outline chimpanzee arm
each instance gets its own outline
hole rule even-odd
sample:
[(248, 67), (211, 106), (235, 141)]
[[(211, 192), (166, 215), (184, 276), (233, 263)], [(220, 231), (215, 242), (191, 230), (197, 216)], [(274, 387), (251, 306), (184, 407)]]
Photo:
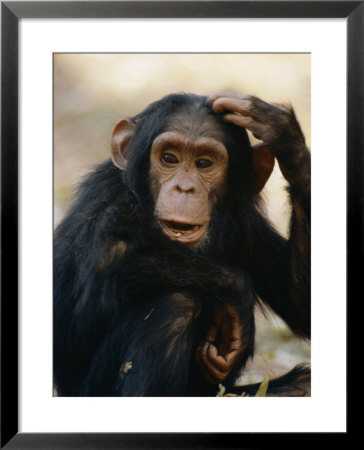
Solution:
[(311, 183), (311, 177), (310, 154), (305, 144), (304, 139), (293, 110), (282, 110), (288, 124), (278, 139), (272, 141), (270, 146), (278, 161), (282, 173), (289, 183), (289, 190), (292, 207), (289, 241), (288, 242), (290, 262), (289, 297), (302, 318), (301, 324), (296, 325), (294, 329), (308, 337), (310, 336), (310, 315), (311, 311), (310, 304), (311, 297), (310, 292), (310, 260), (311, 256), (310, 247)]
[(176, 292), (172, 294), (149, 295), (145, 302), (129, 302), (127, 311), (122, 311), (120, 315), (116, 314), (110, 325), (108, 333), (91, 361), (88, 375), (81, 386), (81, 395), (90, 396), (166, 396), (187, 395), (192, 350), (199, 330), (199, 315), (198, 299), (188, 292)]
[[(74, 205), (55, 231), (54, 251), (54, 370), (57, 388), (60, 395), (78, 395), (80, 384), (87, 373), (92, 356), (102, 340), (109, 325), (110, 319), (114, 317), (117, 304), (112, 300), (113, 290), (111, 280), (103, 277), (102, 269), (106, 262), (106, 257), (109, 253), (109, 238), (114, 240), (114, 236), (109, 236), (107, 231), (114, 227), (113, 220), (116, 211), (133, 221), (133, 206), (127, 195), (121, 179), (121, 172), (110, 162), (100, 166), (80, 185)], [(126, 219), (124, 234), (131, 233), (132, 228)]]
[(253, 281), (262, 300), (269, 304), (290, 326), (297, 333), (308, 337), (310, 333), (310, 154), (305, 144), (305, 140), (292, 108), (279, 105), (272, 105), (252, 96), (240, 96), (228, 94), (217, 94), (208, 99), (213, 109), (217, 113), (228, 111), (225, 115), (225, 120), (248, 129), (270, 149), (278, 161), (282, 173), (290, 184), (289, 189), (292, 206), (291, 226), (289, 239), (287, 243), (273, 232), (267, 233), (266, 241), (260, 244), (265, 246), (266, 258), (274, 263), (266, 270), (253, 272)]

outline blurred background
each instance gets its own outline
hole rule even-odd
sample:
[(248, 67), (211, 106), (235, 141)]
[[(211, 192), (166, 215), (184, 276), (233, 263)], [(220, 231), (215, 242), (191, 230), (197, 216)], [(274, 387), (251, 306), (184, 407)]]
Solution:
[[(54, 54), (54, 225), (58, 224), (70, 204), (73, 190), (84, 176), (98, 163), (109, 158), (111, 134), (114, 126), (121, 118), (131, 116), (141, 111), (150, 103), (169, 93), (186, 92), (207, 95), (223, 90), (244, 94), (253, 94), (268, 102), (289, 103), (293, 106), (306, 138), (307, 144), (310, 147), (310, 54)], [(274, 377), (284, 373), (298, 363), (310, 360), (310, 344), (294, 337), (281, 319), (271, 313), (264, 315), (257, 311), (257, 333), (256, 354), (239, 381), (243, 383), (261, 381), (265, 376)], [(285, 189), (286, 184), (276, 163), (274, 171), (263, 192), (267, 216), (282, 235), (287, 236), (290, 206)]]

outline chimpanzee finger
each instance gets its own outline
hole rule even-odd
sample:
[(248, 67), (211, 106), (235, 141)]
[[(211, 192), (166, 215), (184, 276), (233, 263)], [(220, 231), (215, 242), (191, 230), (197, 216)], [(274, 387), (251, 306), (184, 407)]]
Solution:
[[(217, 358), (221, 358), (219, 367), (215, 366), (215, 364), (210, 361), (206, 347), (203, 347), (200, 356), (201, 356), (201, 360), (205, 367), (208, 371), (210, 375), (211, 376), (218, 382), (220, 382), (224, 380), (228, 374), (229, 372), (229, 368), (228, 366), (222, 357)], [(220, 368), (223, 364), (225, 370), (221, 370)], [(210, 344), (209, 347), (215, 347)], [(216, 360), (213, 361), (216, 362)]]
[(208, 97), (207, 102), (207, 104), (211, 106), (215, 101), (221, 98), (229, 98), (241, 100), (247, 100), (251, 101), (253, 97), (252, 96), (248, 94), (244, 94), (242, 95), (230, 92), (216, 92)]
[(202, 361), (201, 356), (202, 347), (198, 347), (195, 352), (195, 357), (197, 365), (199, 368), (199, 369), (206, 380), (211, 384), (216, 384), (217, 381), (212, 377), (210, 373), (207, 369)]
[(251, 114), (252, 106), (251, 101), (247, 99), (231, 98), (225, 97), (221, 97), (214, 101), (211, 107), (215, 113), (221, 113), (227, 110), (233, 113), (236, 113), (248, 116)]
[(238, 314), (235, 311), (232, 307), (228, 306), (227, 309), (227, 314), (228, 314), (230, 318), (231, 332), (231, 341), (240, 340), (241, 338), (242, 326), (240, 322)]
[(207, 342), (203, 347), (199, 347), (196, 352), (198, 364), (201, 371), (204, 376), (210, 383), (215, 384), (223, 380), (226, 376), (222, 373), (208, 360), (207, 353), (207, 348), (210, 346)]
[(243, 354), (246, 348), (247, 343), (243, 331), (243, 326), (240, 321), (238, 316), (235, 312), (231, 317), (231, 335), (230, 348), (229, 353), (230, 353), (236, 350), (239, 354)]
[(230, 365), (234, 365), (235, 362), (240, 359), (246, 347), (246, 344), (243, 339), (242, 326), (239, 317), (233, 307), (227, 306), (226, 313), (229, 318), (230, 330), (230, 339), (228, 352), (225, 356), (226, 361)]
[(252, 128), (254, 124), (254, 120), (250, 117), (233, 114), (229, 113), (229, 114), (224, 115), (224, 121), (232, 123), (238, 126), (250, 129)]
[(219, 326), (214, 323), (210, 328), (207, 333), (206, 336), (206, 340), (208, 343), (212, 343), (215, 342), (216, 337), (219, 329)]
[(211, 106), (216, 100), (223, 97), (226, 98), (234, 98), (241, 97), (236, 94), (230, 92), (226, 92), (220, 91), (208, 96), (207, 103), (207, 104)]
[(215, 310), (214, 314), (213, 323), (208, 331), (206, 335), (206, 341), (210, 343), (216, 342), (215, 341), (216, 337), (219, 330), (222, 324), (223, 318), (225, 313), (222, 309), (221, 307), (216, 307)]
[(242, 355), (241, 350), (236, 348), (228, 353), (225, 357), (227, 363), (230, 367), (234, 366), (237, 361), (240, 360), (241, 356)]
[(206, 355), (208, 360), (216, 369), (222, 373), (226, 373), (227, 376), (229, 369), (229, 367), (224, 357), (218, 354), (218, 351), (215, 345), (209, 345), (207, 349)]

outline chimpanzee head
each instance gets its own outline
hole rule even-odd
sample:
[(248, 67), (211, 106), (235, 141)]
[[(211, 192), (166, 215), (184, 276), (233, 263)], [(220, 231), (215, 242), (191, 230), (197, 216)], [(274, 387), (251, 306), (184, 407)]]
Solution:
[(259, 152), (253, 152), (245, 129), (225, 122), (223, 115), (214, 113), (207, 103), (206, 97), (189, 94), (172, 94), (150, 105), (141, 114), (129, 119), (122, 119), (115, 127), (112, 137), (112, 158), (115, 165), (125, 171), (125, 180), (129, 188), (138, 196), (141, 203), (157, 220), (164, 234), (174, 240), (192, 247), (198, 247), (206, 236), (213, 216), (218, 211), (222, 214), (234, 214), (234, 209), (241, 208), (241, 204), (252, 204), (257, 193), (263, 186), (269, 174), (262, 179), (260, 168), (264, 166), (264, 161)]

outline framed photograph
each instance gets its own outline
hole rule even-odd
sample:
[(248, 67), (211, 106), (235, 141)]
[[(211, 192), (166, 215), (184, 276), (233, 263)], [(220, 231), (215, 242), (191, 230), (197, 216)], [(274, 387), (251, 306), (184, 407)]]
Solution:
[[(150, 2), (14, 2), (2, 2), (2, 129), (1, 348), (1, 445), (10, 448), (38, 448), (253, 447), (285, 434), (284, 439), (310, 439), (310, 433), (335, 433), (347, 437), (347, 301), (362, 269), (362, 223), (363, 75), (364, 7), (362, 2), (206, 2), (174, 1)], [(220, 296), (228, 304), (232, 291), (229, 272), (195, 256), (187, 270), (177, 262), (189, 246), (218, 260), (222, 253), (229, 268), (237, 260), (228, 238), (238, 221), (233, 205), (235, 193), (244, 185), (244, 200), (262, 190), (267, 206), (262, 214), (284, 238), (289, 234), (291, 202), (295, 221), (303, 215), (307, 149), (297, 137), (301, 129), (311, 150), (312, 170), (311, 258), (306, 256), (311, 298), (312, 342), (291, 335), (285, 321), (300, 337), (310, 336), (310, 320), (297, 323), (297, 316), (284, 308), (285, 285), (280, 278), (281, 263), (277, 253), (262, 256), (263, 279), (258, 269), (249, 273), (260, 297), (286, 321), (256, 317), (255, 359), (246, 365), (238, 385), (255, 385), (255, 389), (228, 390), (233, 364), (222, 370), (221, 361), (213, 356), (214, 343), (228, 361), (236, 330), (248, 347), (239, 348), (237, 360), (243, 366), (252, 345), (247, 329), (253, 325), (227, 306), (198, 307), (197, 298)], [(178, 348), (188, 348), (203, 340), (196, 357), (205, 381), (178, 381), (183, 365), (189, 350), (177, 354), (169, 349), (178, 328), (168, 328), (166, 321), (178, 312), (180, 320), (196, 320), (195, 332)], [(269, 396), (275, 384), (260, 382), (284, 375), (295, 365), (312, 360), (312, 382), (301, 384), (301, 394)], [(289, 117), (295, 139), (289, 143), (302, 156), (292, 176), (290, 153), (281, 153), (269, 134)], [(116, 203), (101, 177), (107, 172), (126, 184), (121, 209), (133, 223), (114, 226)], [(234, 153), (226, 130), (247, 129), (250, 142), (257, 145), (244, 164)], [(100, 320), (114, 321), (108, 305), (130, 300), (130, 315), (123, 313), (121, 327), (101, 329)], [(151, 214), (158, 218), (158, 233), (151, 227), (146, 260), (143, 248), (145, 213), (152, 198), (157, 207)], [(215, 180), (223, 173), (227, 157), (237, 165), (253, 164), (255, 177), (234, 175), (234, 169), (226, 170), (227, 184)], [(190, 183), (188, 209), (193, 220), (175, 219), (178, 201), (174, 191), (187, 196), (186, 184)], [(160, 361), (150, 372), (146, 392), (136, 383), (138, 368), (154, 361)], [(239, 223), (234, 240), (236, 247), (252, 252), (253, 245), (243, 247), (248, 228)], [(186, 136), (192, 136), (186, 155), (199, 154), (188, 173), (179, 169), (190, 164), (182, 158)], [(198, 192), (205, 192), (215, 179), (207, 209), (193, 210), (194, 201), (202, 205)], [(149, 172), (143, 174), (142, 146), (153, 141)], [(154, 303), (135, 307), (134, 291), (150, 292)], [(57, 295), (69, 298), (65, 308), (77, 313), (77, 333), (68, 312), (57, 306)], [(170, 294), (176, 275), (184, 273), (183, 295)], [(161, 229), (165, 235), (186, 245), (178, 251), (157, 237)], [(86, 178), (72, 213), (73, 188)], [(258, 256), (245, 256), (243, 267), (256, 267)], [(259, 219), (246, 209), (244, 215), (261, 231)], [(207, 381), (219, 387), (216, 393), (203, 394)], [(82, 286), (83, 294), (73, 305), (72, 295)], [(177, 266), (162, 266), (172, 253)], [(141, 235), (139, 241), (128, 237), (135, 227)], [(295, 281), (299, 286), (304, 273), (300, 267)], [(85, 267), (95, 267), (95, 283)], [(125, 292), (120, 298), (119, 281), (124, 279)], [(199, 120), (204, 124), (202, 135), (196, 136)], [(53, 282), (53, 270), (60, 274), (61, 283)], [(297, 240), (305, 241), (299, 221)], [(278, 296), (280, 302), (265, 300), (265, 296)], [(86, 299), (87, 288), (91, 299), (99, 297), (99, 304)], [(94, 306), (97, 311), (86, 312), (85, 304)], [(116, 258), (127, 261), (115, 269)], [(146, 192), (143, 180), (152, 180)], [(251, 300), (244, 284), (247, 306)], [(179, 179), (175, 189), (166, 186)], [(148, 345), (152, 333), (156, 345)], [(96, 166), (108, 158), (109, 165)]]

